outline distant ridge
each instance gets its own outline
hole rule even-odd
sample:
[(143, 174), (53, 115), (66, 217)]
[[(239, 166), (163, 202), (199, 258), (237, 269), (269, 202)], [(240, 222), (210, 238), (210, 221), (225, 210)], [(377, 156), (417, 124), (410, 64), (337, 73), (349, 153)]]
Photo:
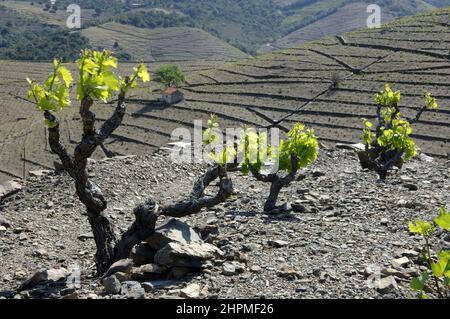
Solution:
[(82, 30), (82, 34), (89, 39), (92, 46), (96, 48), (103, 48), (115, 51), (115, 45), (131, 55), (131, 60), (160, 61), (177, 61), (202, 59), (217, 60), (229, 60), (244, 59), (250, 56), (202, 30), (194, 28), (180, 27), (149, 29), (139, 28), (112, 22), (103, 25)]
[[(272, 43), (269, 43), (261, 47), (257, 52), (262, 53), (287, 48), (324, 37), (324, 36), (337, 35), (355, 30), (367, 28), (367, 19), (370, 14), (366, 12), (368, 5), (373, 3), (379, 5), (381, 9), (381, 22), (386, 23), (402, 16), (431, 11), (438, 6), (442, 7), (446, 5), (450, 5), (450, 2), (442, 1), (404, 0), (387, 0), (375, 2), (362, 0), (345, 0), (331, 1), (327, 2), (322, 0), (314, 1), (279, 0), (278, 4), (286, 8), (301, 3), (305, 3), (304, 7), (299, 7), (300, 12), (305, 11), (300, 15), (308, 22), (304, 25)], [(306, 12), (317, 15), (317, 18), (307, 16)], [(287, 18), (288, 21), (293, 18)]]

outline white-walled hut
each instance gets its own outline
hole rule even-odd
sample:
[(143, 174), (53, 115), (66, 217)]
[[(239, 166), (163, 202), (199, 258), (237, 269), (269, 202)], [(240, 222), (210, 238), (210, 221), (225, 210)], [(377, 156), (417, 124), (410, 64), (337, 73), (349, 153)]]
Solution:
[(162, 94), (162, 100), (168, 105), (172, 105), (180, 102), (184, 100), (184, 94), (179, 90), (177, 88), (169, 87), (164, 90)]

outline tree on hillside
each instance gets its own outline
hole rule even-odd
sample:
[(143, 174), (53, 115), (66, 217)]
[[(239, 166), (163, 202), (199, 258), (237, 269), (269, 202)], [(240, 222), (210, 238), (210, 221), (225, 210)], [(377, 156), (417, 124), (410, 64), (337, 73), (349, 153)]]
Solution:
[[(59, 156), (65, 170), (74, 181), (77, 196), (86, 208), (87, 215), (94, 237), (97, 249), (95, 257), (98, 275), (103, 275), (115, 261), (129, 257), (132, 248), (153, 234), (158, 216), (182, 217), (199, 212), (202, 208), (214, 206), (226, 200), (232, 194), (232, 184), (227, 175), (227, 165), (213, 165), (197, 180), (190, 195), (187, 199), (175, 204), (161, 207), (153, 200), (149, 199), (134, 209), (135, 221), (118, 239), (115, 234), (114, 226), (106, 215), (107, 201), (98, 185), (89, 178), (87, 171), (88, 160), (94, 152), (120, 125), (126, 112), (126, 96), (128, 91), (138, 86), (138, 81), (148, 82), (150, 77), (144, 64), (134, 68), (132, 74), (124, 78), (116, 76), (117, 59), (108, 51), (98, 52), (84, 49), (77, 63), (79, 75), (76, 84), (83, 135), (71, 155), (60, 140), (60, 127), (57, 114), (70, 105), (69, 88), (73, 80), (71, 73), (59, 60), (54, 60), (54, 70), (42, 85), (28, 78), (30, 87), (28, 96), (34, 100), (37, 107), (43, 114), (48, 130), (48, 140), (52, 151)], [(111, 100), (117, 93), (117, 105), (113, 114), (96, 130), (96, 117), (91, 108), (95, 102)], [(218, 178), (218, 193), (214, 196), (205, 196), (205, 189)]]
[(178, 87), (184, 84), (186, 80), (183, 72), (179, 66), (175, 64), (168, 64), (162, 66), (156, 70), (154, 77), (154, 81), (162, 85), (167, 88), (168, 87)]
[(399, 104), (401, 99), (401, 95), (399, 91), (392, 91), (389, 85), (386, 85), (384, 90), (375, 96), (375, 100), (377, 104), (377, 118), (378, 122), (374, 132), (372, 129), (374, 124), (370, 121), (365, 119), (364, 139), (365, 145), (365, 150), (358, 153), (361, 166), (377, 172), (382, 180), (386, 179), (388, 172), (395, 167), (402, 168), (404, 162), (416, 156), (417, 150), (414, 140), (410, 136), (412, 133), (412, 125), (419, 121), (424, 111), (429, 110), (437, 109), (438, 105), (436, 99), (432, 97), (430, 93), (425, 93), (426, 103), (418, 111), (414, 119), (403, 119)]

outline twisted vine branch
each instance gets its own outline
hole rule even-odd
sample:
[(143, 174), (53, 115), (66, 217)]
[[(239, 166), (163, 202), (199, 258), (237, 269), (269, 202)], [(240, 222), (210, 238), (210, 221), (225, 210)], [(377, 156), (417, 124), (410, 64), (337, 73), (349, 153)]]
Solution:
[(296, 154), (291, 154), (291, 165), (292, 169), (286, 176), (282, 177), (277, 173), (266, 175), (261, 174), (260, 172), (251, 165), (250, 166), (250, 171), (254, 177), (258, 180), (262, 182), (271, 183), (270, 192), (268, 197), (264, 205), (264, 211), (268, 212), (273, 210), (277, 208), (276, 203), (281, 189), (287, 186), (294, 181), (298, 171), (298, 158)]
[[(382, 105), (377, 105), (377, 117), (378, 123), (375, 132), (375, 137), (370, 145), (367, 144), (364, 151), (358, 152), (358, 156), (362, 167), (372, 170), (377, 172), (381, 180), (385, 180), (387, 176), (387, 173), (395, 167), (402, 168), (404, 163), (403, 158), (404, 152), (400, 151), (392, 150), (385, 146), (380, 146), (378, 143), (378, 138), (382, 135), (383, 129), (393, 129), (393, 121), (401, 111), (397, 104), (388, 124), (381, 114)], [(408, 121), (411, 125), (419, 122), (423, 112), (427, 109), (427, 105), (420, 108), (416, 115), (413, 119), (408, 119)]]
[[(92, 229), (97, 248), (96, 261), (98, 275), (103, 275), (115, 261), (128, 257), (133, 247), (143, 241), (154, 233), (157, 219), (161, 215), (173, 217), (182, 217), (198, 213), (204, 208), (209, 208), (225, 201), (232, 194), (233, 188), (232, 182), (226, 171), (236, 168), (232, 165), (211, 167), (197, 180), (189, 197), (178, 203), (160, 208), (153, 199), (149, 199), (134, 209), (135, 220), (128, 230), (122, 234), (120, 239), (116, 238), (114, 227), (103, 213), (107, 206), (107, 202), (98, 186), (89, 180), (86, 168), (88, 159), (99, 145), (103, 143), (120, 125), (126, 112), (125, 92), (121, 90), (115, 111), (96, 133), (95, 128), (95, 114), (89, 110), (93, 101), (88, 97), (83, 100), (80, 107), (80, 113), (83, 125), (83, 134), (82, 141), (76, 146), (73, 157), (69, 155), (65, 147), (60, 141), (60, 127), (57, 118), (48, 111), (44, 113), (45, 118), (55, 124), (49, 130), (48, 139), (52, 151), (59, 156), (64, 168), (74, 180), (77, 194), (81, 202), (86, 206), (88, 219)], [(215, 196), (205, 197), (205, 190), (213, 181), (218, 179), (219, 188)]]

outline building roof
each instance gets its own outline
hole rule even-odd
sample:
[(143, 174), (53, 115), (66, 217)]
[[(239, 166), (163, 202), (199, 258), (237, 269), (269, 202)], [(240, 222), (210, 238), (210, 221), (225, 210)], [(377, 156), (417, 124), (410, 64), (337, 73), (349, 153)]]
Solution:
[(163, 93), (167, 95), (171, 95), (175, 93), (180, 92), (177, 88), (171, 87), (167, 88), (166, 88)]

